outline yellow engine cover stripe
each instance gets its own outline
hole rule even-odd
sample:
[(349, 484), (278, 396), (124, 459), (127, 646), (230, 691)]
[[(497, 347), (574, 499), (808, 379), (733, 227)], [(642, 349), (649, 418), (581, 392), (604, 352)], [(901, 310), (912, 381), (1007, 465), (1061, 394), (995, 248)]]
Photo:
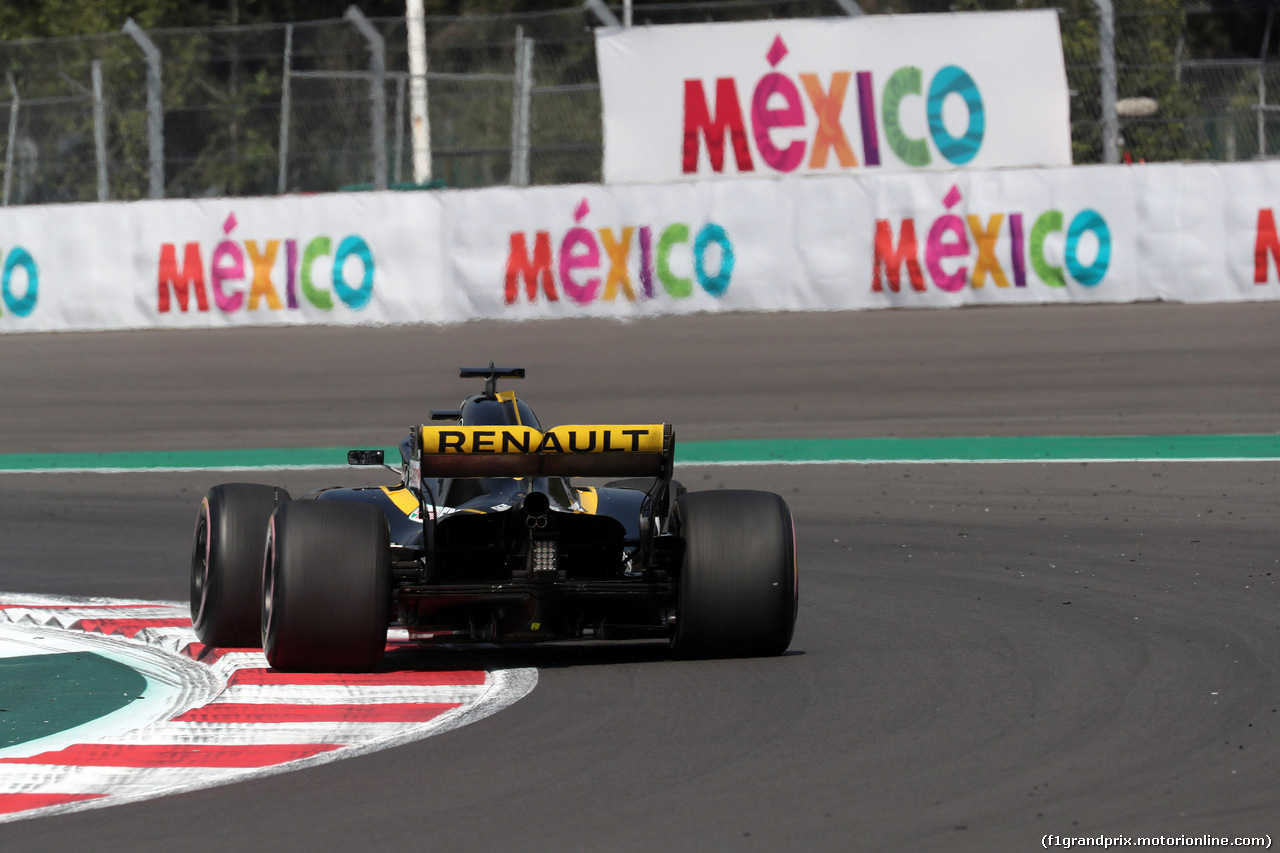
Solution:
[(405, 488), (396, 488), (382, 487), (382, 491), (387, 494), (388, 498), (407, 516), (419, 509), (419, 501), (409, 489)]

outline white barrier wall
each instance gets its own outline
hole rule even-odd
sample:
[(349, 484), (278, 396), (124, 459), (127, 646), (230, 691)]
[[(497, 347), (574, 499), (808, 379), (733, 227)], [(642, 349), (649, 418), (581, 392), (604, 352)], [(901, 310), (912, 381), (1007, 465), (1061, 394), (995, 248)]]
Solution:
[(1280, 247), (1273, 210), (1280, 205), (1280, 161), (1229, 165), (1177, 164), (767, 179), (610, 187), (594, 185), (424, 193), (380, 193), (29, 207), (0, 209), (0, 331), (307, 324), (447, 323), (479, 318), (624, 317), (707, 311), (804, 311), (1010, 303), (1267, 300), (1280, 298)]
[(209, 327), (270, 324), (415, 322), (443, 316), (440, 258), (441, 206), (436, 198), (388, 194), (337, 194), (297, 197), (61, 205), (0, 209), (0, 329), (4, 331), (168, 327)]

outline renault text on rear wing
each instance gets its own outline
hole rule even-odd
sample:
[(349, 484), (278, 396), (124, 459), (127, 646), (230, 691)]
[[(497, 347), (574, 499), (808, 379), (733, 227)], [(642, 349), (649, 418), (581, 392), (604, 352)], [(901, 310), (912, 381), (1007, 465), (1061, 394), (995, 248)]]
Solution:
[(614, 476), (670, 477), (674, 448), (674, 432), (668, 424), (625, 425), (562, 425), (543, 432), (524, 426), (421, 426), (419, 435), (422, 477)]

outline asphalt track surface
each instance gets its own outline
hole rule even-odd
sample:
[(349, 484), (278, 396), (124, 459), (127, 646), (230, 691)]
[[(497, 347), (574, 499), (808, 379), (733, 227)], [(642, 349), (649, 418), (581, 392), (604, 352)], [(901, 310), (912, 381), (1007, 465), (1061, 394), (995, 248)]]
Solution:
[[(748, 487), (779, 491), (795, 510), (802, 570), (800, 618), (790, 654), (774, 659), (678, 662), (652, 643), (430, 653), (440, 666), (539, 666), (538, 688), (503, 713), (439, 737), (331, 765), (163, 800), (0, 825), (3, 850), (926, 850), (1034, 850), (1043, 835), (1280, 835), (1280, 522), (1276, 510), (1280, 462), (691, 467), (677, 473), (690, 488)], [(452, 369), (493, 359), (530, 368), (520, 388), (546, 422), (672, 421), (683, 439), (893, 436), (1256, 433), (1280, 430), (1280, 305), (1195, 306), (1147, 305), (671, 318), (625, 324), (590, 321), (347, 330), (303, 329), (0, 336), (0, 452), (391, 445), (430, 408), (451, 405), (472, 389)], [(7, 474), (0, 478), (0, 590), (181, 600), (196, 505), (206, 487), (235, 474)], [(266, 475), (295, 492), (345, 479), (342, 471)]]

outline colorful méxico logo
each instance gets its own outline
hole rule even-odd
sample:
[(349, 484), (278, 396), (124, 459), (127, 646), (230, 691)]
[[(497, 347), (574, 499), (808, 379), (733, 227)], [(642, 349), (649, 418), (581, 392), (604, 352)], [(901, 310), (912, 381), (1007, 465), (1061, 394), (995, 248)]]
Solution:
[[(702, 143), (713, 172), (724, 172), (726, 135), (732, 148), (734, 165), (739, 173), (755, 171), (751, 142), (766, 167), (778, 172), (793, 172), (807, 160), (808, 170), (826, 170), (832, 153), (839, 169), (852, 169), (860, 165), (841, 120), (852, 82), (856, 77), (858, 127), (864, 163), (870, 167), (882, 165), (873, 74), (869, 71), (834, 71), (825, 89), (817, 73), (798, 73), (799, 84), (776, 68), (790, 52), (779, 34), (765, 56), (772, 69), (755, 82), (746, 113), (734, 77), (717, 77), (711, 103), (703, 80), (685, 79), (682, 164), (683, 174), (697, 174)], [(924, 168), (932, 161), (929, 140), (946, 161), (958, 166), (970, 163), (982, 147), (986, 126), (984, 102), (974, 78), (963, 68), (950, 64), (936, 71), (925, 91), (923, 69), (913, 66), (900, 67), (889, 76), (881, 91), (879, 115), (890, 151), (905, 165)], [(922, 97), (929, 138), (911, 138), (901, 122), (904, 102), (919, 110), (913, 99)], [(967, 112), (965, 131), (957, 137), (951, 133), (944, 118), (944, 103), (954, 94)], [(803, 128), (807, 137), (779, 143), (774, 132)], [(806, 101), (816, 121), (810, 138)], [(750, 116), (750, 143), (744, 115)]]
[[(229, 238), (238, 223), (232, 212), (222, 224), (225, 238), (213, 247), (208, 266), (200, 243), (186, 242), (179, 265), (176, 243), (161, 244), (158, 266), (157, 312), (169, 313), (175, 300), (181, 312), (188, 312), (193, 297), (197, 311), (209, 312), (211, 291), (215, 308), (228, 315), (240, 311), (298, 309), (303, 306), (299, 296), (312, 307), (329, 312), (335, 307), (335, 298), (351, 310), (364, 309), (373, 295), (376, 265), (369, 244), (359, 235), (348, 235), (339, 242), (335, 250), (331, 237), (320, 235), (307, 241), (299, 255), (299, 241), (293, 239), (237, 242)], [(318, 280), (313, 270), (317, 261), (332, 258), (329, 282)], [(282, 302), (274, 277), (283, 244), (284, 298)], [(358, 283), (348, 281), (348, 267), (360, 267)]]
[[(948, 292), (983, 288), (989, 276), (997, 287), (1007, 288), (1012, 285), (997, 253), (997, 242), (1004, 232), (1013, 287), (1027, 288), (1030, 270), (1046, 286), (1060, 288), (1067, 286), (1067, 276), (1084, 287), (1095, 287), (1103, 281), (1109, 267), (1112, 253), (1112, 236), (1105, 219), (1094, 209), (1077, 211), (1068, 224), (1062, 210), (1046, 210), (1034, 218), (1028, 236), (1024, 213), (992, 213), (984, 224), (981, 216), (947, 213), (937, 217), (929, 227), (924, 245), (924, 264), (935, 287)], [(871, 291), (882, 292), (886, 280), (890, 291), (898, 293), (904, 265), (913, 291), (926, 291), (915, 217), (902, 219), (896, 239), (890, 219), (876, 220)], [(1067, 226), (1063, 254), (1065, 269), (1050, 262), (1045, 246), (1051, 236), (1062, 233)], [(954, 184), (942, 201), (947, 210), (952, 210), (963, 198)], [(974, 257), (972, 267), (963, 264), (947, 269), (957, 259)], [(1097, 244), (1093, 253), (1083, 249), (1087, 235)]]
[(1255, 239), (1255, 268), (1254, 283), (1260, 285), (1267, 284), (1269, 280), (1269, 259), (1273, 260), (1277, 270), (1277, 275), (1280, 276), (1280, 238), (1277, 234), (1277, 229), (1273, 209), (1263, 208), (1258, 211)]
[[(581, 225), (591, 210), (585, 197), (574, 210), (574, 224), (556, 244), (559, 252), (554, 252), (550, 231), (536, 231), (531, 252), (528, 237), (523, 231), (510, 233), (503, 300), (510, 306), (519, 299), (521, 280), (527, 301), (536, 303), (540, 289), (547, 302), (558, 302), (560, 289), (571, 301), (584, 306), (599, 300), (614, 302), (620, 294), (627, 302), (654, 299), (661, 292), (674, 299), (686, 298), (694, 294), (694, 282), (712, 297), (721, 297), (730, 286), (735, 260), (733, 245), (725, 229), (716, 223), (705, 223), (695, 234), (688, 223), (672, 223), (658, 229), (650, 225), (622, 227), (617, 233), (607, 226), (594, 231)], [(672, 260), (684, 252), (692, 275), (682, 275), (676, 270), (687, 265)], [(639, 288), (632, 278), (631, 263), (634, 258), (638, 269)]]
[(28, 317), (36, 307), (39, 291), (39, 271), (35, 259), (28, 250), (20, 246), (15, 246), (6, 253), (0, 252), (3, 262), (0, 268), (0, 298), (5, 310), (0, 310), (0, 316), (6, 311), (18, 317)]

